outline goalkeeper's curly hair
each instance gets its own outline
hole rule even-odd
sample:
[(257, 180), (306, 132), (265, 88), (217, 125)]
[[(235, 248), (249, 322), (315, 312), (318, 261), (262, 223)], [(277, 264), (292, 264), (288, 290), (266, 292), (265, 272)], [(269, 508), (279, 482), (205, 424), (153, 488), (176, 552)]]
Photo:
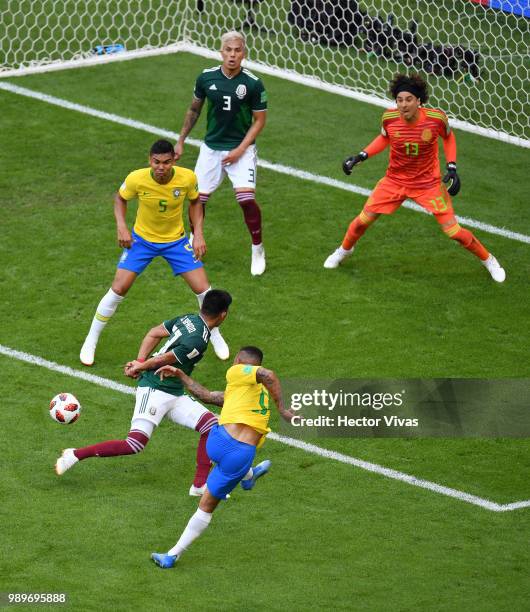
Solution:
[(389, 86), (389, 92), (394, 100), (395, 100), (400, 90), (403, 91), (409, 91), (418, 97), (423, 105), (425, 104), (429, 98), (427, 82), (418, 74), (412, 73), (408, 75), (399, 73), (394, 75), (394, 77)]

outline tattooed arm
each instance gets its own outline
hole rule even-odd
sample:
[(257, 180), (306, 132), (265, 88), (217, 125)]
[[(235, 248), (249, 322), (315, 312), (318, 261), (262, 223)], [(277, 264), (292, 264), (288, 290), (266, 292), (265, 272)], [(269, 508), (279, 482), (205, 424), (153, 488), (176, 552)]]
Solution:
[(186, 138), (196, 123), (200, 115), (205, 100), (193, 97), (192, 103), (187, 112), (181, 130), (180, 130), (178, 142), (175, 146), (175, 159), (178, 160), (182, 155), (184, 147), (184, 143)]
[(281, 417), (290, 422), (292, 417), (294, 415), (290, 410), (286, 410), (284, 405), (280, 381), (274, 372), (263, 367), (259, 367), (256, 373), (256, 380), (264, 385), (267, 389), (272, 397), (281, 416)]
[(154, 372), (162, 379), (171, 376), (179, 378), (188, 391), (194, 395), (198, 399), (206, 403), (222, 407), (224, 402), (224, 392), (218, 391), (214, 391), (212, 392), (195, 381), (178, 368), (167, 365)]

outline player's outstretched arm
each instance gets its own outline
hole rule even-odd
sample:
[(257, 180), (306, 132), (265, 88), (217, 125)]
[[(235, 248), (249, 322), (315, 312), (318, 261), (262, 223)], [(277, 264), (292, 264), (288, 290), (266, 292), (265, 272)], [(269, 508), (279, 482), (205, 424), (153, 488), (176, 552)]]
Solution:
[(261, 383), (266, 387), (273, 399), (281, 417), (290, 422), (294, 414), (290, 410), (286, 410), (284, 405), (280, 381), (274, 372), (260, 366), (256, 372), (256, 380)]
[(351, 156), (344, 160), (343, 165), (343, 170), (346, 175), (350, 175), (355, 165), (363, 162), (369, 157), (376, 155), (384, 150), (388, 146), (389, 142), (388, 136), (379, 135), (366, 147), (358, 155)]
[(155, 373), (162, 379), (173, 376), (179, 378), (188, 391), (194, 395), (198, 399), (205, 403), (220, 406), (222, 407), (224, 402), (224, 392), (216, 391), (212, 392), (191, 378), (178, 368), (171, 366), (166, 366), (158, 369)]
[(238, 146), (227, 154), (222, 160), (222, 164), (226, 165), (234, 163), (243, 155), (246, 150), (255, 140), (264, 127), (266, 122), (267, 111), (263, 110), (264, 111), (253, 111), (253, 123)]
[(175, 146), (175, 157), (177, 161), (182, 156), (185, 140), (195, 125), (200, 115), (205, 100), (194, 97), (193, 98), (192, 102), (186, 114), (181, 130), (180, 130), (178, 142)]
[(365, 161), (368, 157), (367, 153), (363, 149), (359, 154), (349, 157), (344, 160), (342, 165), (343, 171), (347, 176), (351, 175), (353, 169), (356, 165)]
[(114, 197), (114, 211), (117, 227), (117, 235), (118, 245), (122, 248), (130, 248), (132, 243), (132, 237), (126, 222), (127, 202), (117, 191)]

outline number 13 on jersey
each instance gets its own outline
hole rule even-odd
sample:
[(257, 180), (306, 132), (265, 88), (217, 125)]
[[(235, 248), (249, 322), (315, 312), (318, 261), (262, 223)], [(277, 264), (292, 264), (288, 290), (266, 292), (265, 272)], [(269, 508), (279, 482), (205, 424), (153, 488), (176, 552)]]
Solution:
[(411, 156), (418, 156), (419, 152), (419, 144), (416, 142), (406, 142), (404, 143), (405, 151), (406, 155)]

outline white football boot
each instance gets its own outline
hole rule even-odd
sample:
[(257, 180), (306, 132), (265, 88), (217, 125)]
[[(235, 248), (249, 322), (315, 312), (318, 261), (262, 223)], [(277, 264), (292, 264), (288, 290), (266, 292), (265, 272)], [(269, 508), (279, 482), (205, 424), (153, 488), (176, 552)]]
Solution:
[(493, 280), (499, 283), (505, 282), (506, 275), (505, 270), (501, 266), (496, 258), (490, 253), (487, 259), (482, 261), (482, 263), (486, 268), (490, 274)]
[(80, 360), (83, 365), (88, 366), (92, 366), (94, 362), (95, 357), (96, 343), (95, 343), (87, 337), (85, 340), (80, 352)]
[(227, 344), (221, 334), (218, 327), (214, 327), (211, 331), (210, 341), (218, 358), (222, 360), (227, 360), (229, 357), (229, 348)]
[(55, 465), (55, 472), (59, 476), (63, 474), (80, 460), (74, 455), (74, 448), (70, 448), (64, 450), (62, 454), (58, 459)]
[(252, 248), (251, 271), (251, 275), (256, 276), (262, 275), (266, 268), (265, 252), (264, 249), (263, 244), (255, 245), (253, 243)]
[(206, 488), (206, 484), (205, 484), (201, 487), (197, 487), (193, 484), (192, 484), (189, 490), (189, 494), (190, 496), (201, 497), (204, 492), (205, 492)]
[(354, 248), (353, 246), (350, 250), (346, 250), (339, 246), (332, 254), (328, 256), (324, 263), (324, 267), (330, 269), (337, 268), (341, 264), (343, 260), (350, 256), (353, 252)]

